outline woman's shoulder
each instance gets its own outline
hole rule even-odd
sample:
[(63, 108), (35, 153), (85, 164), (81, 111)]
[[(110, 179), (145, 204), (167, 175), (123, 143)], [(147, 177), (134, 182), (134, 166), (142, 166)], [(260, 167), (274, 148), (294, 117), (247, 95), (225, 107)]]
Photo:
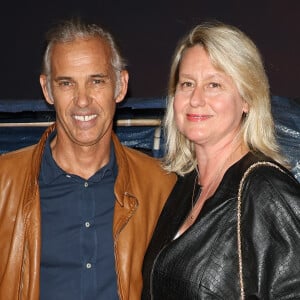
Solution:
[(269, 189), (276, 191), (279, 193), (289, 189), (294, 190), (300, 195), (300, 183), (296, 179), (292, 173), (283, 166), (273, 161), (269, 160), (270, 161), (258, 161), (250, 165), (244, 173), (243, 178), (245, 186), (250, 185), (252, 189), (266, 189), (266, 191)]
[[(259, 161), (250, 166), (245, 173), (244, 179), (241, 183), (240, 190), (244, 207), (248, 207), (247, 211), (256, 211), (260, 213), (256, 215), (263, 218), (268, 217), (272, 218), (271, 215), (278, 219), (279, 214), (285, 216), (295, 216), (300, 225), (300, 183), (295, 178), (291, 172), (275, 162), (267, 161)], [(283, 216), (282, 221), (288, 220)]]
[(299, 183), (291, 172), (291, 171), (287, 169), (283, 166), (261, 153), (248, 152), (245, 156), (232, 167), (235, 176), (238, 180), (247, 179), (252, 179), (252, 180), (256, 178), (263, 181), (268, 180), (270, 181), (275, 180), (282, 180), (285, 182), (295, 184)]

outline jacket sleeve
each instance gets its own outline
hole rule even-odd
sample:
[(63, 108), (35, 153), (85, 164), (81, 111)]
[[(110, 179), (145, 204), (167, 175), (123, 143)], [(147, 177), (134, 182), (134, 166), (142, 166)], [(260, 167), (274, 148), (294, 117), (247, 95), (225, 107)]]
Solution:
[(260, 299), (300, 299), (300, 184), (289, 175), (274, 168), (267, 167), (259, 168), (250, 175), (246, 181), (242, 194), (242, 209), (241, 230), (243, 274), (246, 298), (251, 295), (258, 297)]

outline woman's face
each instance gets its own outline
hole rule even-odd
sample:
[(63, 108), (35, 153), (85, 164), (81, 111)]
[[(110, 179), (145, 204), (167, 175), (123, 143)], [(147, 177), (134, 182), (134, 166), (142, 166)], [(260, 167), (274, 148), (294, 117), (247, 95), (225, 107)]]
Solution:
[(206, 52), (202, 47), (197, 45), (187, 49), (183, 55), (179, 70), (179, 78), (175, 93), (174, 106), (175, 121), (180, 132), (197, 145), (214, 145), (218, 143), (229, 142), (235, 137), (240, 128), (241, 124), (242, 114), (248, 111), (248, 105), (242, 98), (239, 93), (236, 86), (230, 76), (227, 75), (213, 66)]

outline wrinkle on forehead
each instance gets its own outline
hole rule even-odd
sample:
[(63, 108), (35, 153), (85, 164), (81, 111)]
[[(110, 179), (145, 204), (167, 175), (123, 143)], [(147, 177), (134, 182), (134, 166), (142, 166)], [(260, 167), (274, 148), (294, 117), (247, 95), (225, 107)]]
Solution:
[[(74, 41), (64, 43), (56, 44), (53, 49), (51, 64), (52, 64), (52, 70), (55, 74), (55, 71), (63, 69), (67, 72), (69, 70), (73, 72), (77, 70), (79, 71), (85, 68), (89, 68), (92, 73), (97, 74), (101, 73), (106, 74), (110, 71), (111, 67), (110, 60), (111, 55), (109, 47), (107, 46), (105, 42), (98, 38), (92, 38), (90, 39), (78, 39)], [(68, 76), (67, 74), (64, 75)]]

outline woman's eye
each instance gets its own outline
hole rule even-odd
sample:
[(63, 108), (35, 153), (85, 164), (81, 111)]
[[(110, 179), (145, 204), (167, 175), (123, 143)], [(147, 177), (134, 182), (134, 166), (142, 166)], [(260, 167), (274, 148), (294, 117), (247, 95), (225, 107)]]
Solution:
[(194, 84), (192, 82), (188, 81), (182, 81), (184, 82), (179, 82), (179, 86), (181, 90), (185, 91), (187, 90), (191, 90), (194, 86)]
[(215, 82), (211, 82), (210, 84), (209, 82), (209, 87), (212, 88), (217, 88), (222, 86), (220, 84)]

